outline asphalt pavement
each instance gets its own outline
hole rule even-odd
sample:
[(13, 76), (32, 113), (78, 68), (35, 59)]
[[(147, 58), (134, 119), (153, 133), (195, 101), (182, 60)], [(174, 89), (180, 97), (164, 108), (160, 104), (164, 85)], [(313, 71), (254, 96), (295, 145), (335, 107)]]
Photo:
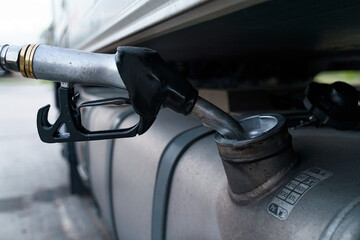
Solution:
[[(69, 193), (68, 172), (67, 163), (62, 156), (60, 144), (44, 144), (38, 137), (36, 126), (36, 115), (39, 108), (49, 103), (54, 106), (53, 89), (51, 84), (35, 80), (25, 79), (18, 75), (11, 77), (0, 78), (0, 240), (7, 240), (53, 240), (112, 239), (98, 214), (91, 196), (74, 196)], [(57, 114), (54, 107), (50, 110), (50, 121), (55, 119)]]

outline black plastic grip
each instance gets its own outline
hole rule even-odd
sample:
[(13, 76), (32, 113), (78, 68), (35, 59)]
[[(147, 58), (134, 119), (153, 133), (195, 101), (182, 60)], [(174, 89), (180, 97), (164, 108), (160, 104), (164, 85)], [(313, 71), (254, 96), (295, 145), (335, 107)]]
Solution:
[[(63, 142), (86, 141), (108, 139), (130, 137), (136, 136), (138, 132), (139, 123), (130, 128), (122, 129), (99, 131), (90, 131), (82, 126), (81, 119), (80, 108), (75, 106), (73, 99), (74, 95), (74, 89), (71, 85), (69, 88), (60, 87), (59, 90), (60, 115), (54, 124), (50, 124), (48, 120), (48, 114), (50, 105), (45, 106), (38, 111), (37, 118), (37, 126), (39, 135), (42, 141), (48, 143)], [(125, 102), (119, 105), (125, 104), (129, 100), (118, 98)], [(63, 125), (65, 128), (62, 133), (61, 129)]]
[(124, 82), (129, 94), (130, 102), (136, 112), (143, 120), (139, 126), (138, 132), (141, 134), (147, 130), (152, 124), (162, 106), (167, 107), (176, 112), (186, 115), (190, 113), (198, 97), (198, 91), (189, 83), (187, 79), (177, 72), (173, 71), (160, 56), (156, 51), (148, 48), (128, 47), (117, 47), (116, 63), (121, 77)]

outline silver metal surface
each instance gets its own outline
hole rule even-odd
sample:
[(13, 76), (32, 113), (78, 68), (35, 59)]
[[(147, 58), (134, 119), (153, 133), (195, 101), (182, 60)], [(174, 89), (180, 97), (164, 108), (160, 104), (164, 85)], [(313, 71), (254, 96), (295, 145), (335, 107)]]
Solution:
[(239, 121), (240, 124), (248, 135), (252, 136), (252, 138), (242, 140), (230, 139), (226, 139), (219, 134), (215, 134), (215, 142), (216, 142), (221, 156), (228, 161), (238, 163), (244, 163), (264, 158), (268, 156), (271, 156), (282, 150), (291, 144), (291, 137), (288, 133), (285, 123), (285, 119), (283, 116), (276, 114), (268, 114), (264, 115), (259, 115), (248, 117)]
[(225, 170), (228, 179), (229, 189), (229, 194), (236, 204), (246, 204), (252, 202), (273, 190), (276, 185), (290, 170), (294, 166), (296, 159), (291, 142), (291, 137), (288, 133), (285, 123), (285, 118), (277, 114), (269, 114), (265, 115), (258, 115), (239, 120), (240, 124), (251, 138), (243, 140), (233, 140), (225, 139), (219, 134), (215, 134), (215, 139)]
[(230, 139), (247, 139), (249, 138), (247, 134), (244, 130), (235, 119), (234, 119), (228, 114), (223, 111), (203, 98), (199, 97), (190, 115), (195, 118), (200, 119), (203, 125), (213, 129), (220, 133), (224, 137)]
[(9, 46), (9, 47), (6, 54), (6, 65), (7, 69), (15, 71), (19, 71), (18, 63), (19, 53), (21, 46)]
[[(165, 109), (159, 113), (159, 114), (154, 124), (145, 134), (131, 138), (125, 139), (117, 139), (114, 146), (113, 173), (113, 192), (114, 212), (119, 239), (135, 239), (140, 240), (151, 239), (151, 220), (154, 192), (154, 188), (158, 164), (161, 156), (168, 143), (176, 136), (186, 130), (202, 124), (200, 122), (190, 117), (186, 117)], [(135, 114), (124, 121), (120, 128), (127, 126), (137, 121)], [(95, 148), (96, 142), (93, 143)], [(95, 166), (93, 171), (96, 172)], [(94, 158), (93, 161), (98, 160)]]
[(221, 164), (221, 160), (214, 145), (212, 135), (197, 142), (185, 152), (176, 169), (172, 183), (168, 210), (167, 233), (167, 239), (175, 240), (180, 239), (264, 239), (269, 240), (284, 239), (317, 240), (333, 221), (339, 223), (329, 239), (358, 239), (359, 233), (360, 216), (359, 207), (351, 209), (345, 218), (341, 218), (344, 209), (349, 210), (349, 206), (358, 200), (360, 195), (359, 185), (360, 181), (358, 158), (360, 150), (357, 146), (360, 142), (360, 135), (356, 132), (341, 132), (330, 129), (303, 129), (292, 132), (294, 148), (300, 159), (286, 178), (294, 176), (304, 170), (315, 166), (333, 172), (333, 176), (317, 185), (304, 195), (296, 205), (287, 219), (282, 221), (267, 213), (266, 209), (271, 200), (278, 192), (276, 191), (264, 198), (246, 206), (235, 205), (228, 194), (226, 174)]
[(102, 54), (85, 52), (69, 49), (40, 45), (36, 50), (33, 61), (33, 68), (35, 77), (39, 79), (51, 80), (59, 82), (76, 83), (87, 85), (106, 86), (125, 88), (125, 86), (121, 78), (116, 65), (114, 54)]
[[(36, 78), (41, 79), (74, 84), (75, 83), (87, 85), (107, 86), (126, 89), (118, 71), (115, 60), (115, 54), (103, 54), (83, 52), (77, 50), (41, 45), (36, 50), (32, 61), (32, 69)], [(8, 70), (19, 71), (18, 60), (19, 53), (22, 47), (18, 46), (10, 46), (6, 45), (1, 48), (0, 57), (0, 64), (2, 68)]]
[[(102, 215), (109, 226), (111, 226), (111, 215), (109, 211), (110, 207), (109, 206), (108, 181), (107, 182), (108, 172), (108, 163), (107, 159), (108, 149), (108, 144), (110, 144), (111, 140), (103, 140), (98, 142), (94, 141), (88, 142), (89, 146), (88, 164), (89, 168), (90, 184), (94, 197), (101, 210)], [(92, 110), (91, 115), (88, 119), (90, 122), (83, 123), (90, 128), (89, 129), (93, 131), (108, 130), (112, 128), (119, 115), (129, 107), (118, 107), (114, 108), (101, 106), (102, 107), (96, 107)]]
[(7, 45), (1, 45), (0, 48), (0, 67), (2, 70), (6, 70), (6, 59), (5, 61), (6, 57), (6, 53), (8, 49), (9, 46)]
[[(268, 240), (289, 239), (297, 239), (316, 240), (331, 226), (331, 234), (339, 240), (341, 235), (349, 239), (357, 239), (360, 228), (356, 228), (360, 222), (359, 208), (348, 209), (360, 195), (360, 174), (360, 166), (358, 162), (360, 138), (358, 132), (341, 132), (330, 129), (298, 129), (292, 132), (294, 149), (299, 157), (299, 161), (276, 187), (284, 187), (282, 183), (309, 168), (318, 167), (332, 172), (333, 176), (311, 188), (297, 203), (286, 220), (280, 220), (267, 212), (267, 208), (272, 199), (278, 194), (278, 190), (245, 206), (236, 205), (228, 194), (228, 181), (213, 136), (208, 136), (197, 141), (183, 153), (175, 170), (171, 185), (166, 226), (166, 239), (264, 239)], [(129, 139), (119, 139), (115, 141), (113, 164), (113, 199), (117, 230), (120, 239), (151, 239), (151, 221), (154, 186), (159, 160), (165, 148), (177, 134), (200, 123), (189, 117), (183, 117), (164, 108), (160, 113), (153, 127), (143, 135)], [(105, 175), (106, 141), (90, 142), (90, 165), (92, 182), (97, 198), (102, 198), (100, 206), (103, 211), (109, 206), (103, 204), (107, 201)], [(101, 107), (99, 112), (94, 112), (89, 125), (104, 126), (105, 122), (110, 126), (112, 119), (111, 108), (105, 111)], [(121, 127), (125, 127), (137, 121), (136, 116), (132, 114)], [(343, 214), (346, 208), (346, 217), (343, 222), (340, 218)], [(272, 126), (265, 124), (263, 131)], [(108, 212), (103, 212), (105, 216), (109, 216)], [(334, 229), (334, 222), (338, 222)]]
[[(97, 51), (111, 45), (120, 40), (121, 44), (116, 45), (132, 45), (145, 39), (149, 39), (162, 34), (202, 22), (263, 2), (265, 0), (233, 0), (229, 1), (217, 0), (210, 1), (206, 0), (174, 0), (170, 1), (156, 0), (119, 0), (115, 5), (113, 1), (98, 1), (90, 2), (85, 0), (73, 1), (66, 0), (62, 7), (60, 2), (55, 1), (56, 7), (55, 19), (54, 23), (55, 27), (55, 42), (60, 43), (64, 38), (69, 37), (70, 47), (89, 51)], [(70, 19), (72, 24), (65, 24), (69, 23), (63, 19)], [(76, 18), (70, 16), (77, 16)]]
[(0, 67), (5, 70), (14, 71), (19, 71), (18, 62), (19, 53), (22, 47), (14, 45), (15, 46), (10, 46), (6, 44), (7, 45), (3, 45), (0, 49)]
[[(185, 239), (206, 239), (217, 240), (222, 239), (221, 230), (218, 226), (217, 219), (217, 207), (224, 203), (218, 201), (222, 193), (228, 196), (227, 187), (227, 181), (223, 166), (214, 141), (214, 135), (210, 135), (194, 143), (183, 155), (177, 166), (174, 174), (170, 192), (166, 228), (166, 239), (176, 240)], [(236, 239), (245, 239), (243, 238), (233, 238)]]
[(268, 133), (272, 130), (272, 131), (280, 128), (283, 127), (285, 120), (284, 118), (278, 118), (278, 116), (270, 115), (258, 115), (244, 119), (241, 119), (240, 124), (246, 131), (250, 137), (251, 138), (255, 138), (259, 137)]
[(354, 199), (350, 202), (340, 211), (337, 214), (332, 221), (324, 231), (320, 240), (341, 240), (360, 239), (360, 221), (358, 220), (360, 215), (360, 196)]

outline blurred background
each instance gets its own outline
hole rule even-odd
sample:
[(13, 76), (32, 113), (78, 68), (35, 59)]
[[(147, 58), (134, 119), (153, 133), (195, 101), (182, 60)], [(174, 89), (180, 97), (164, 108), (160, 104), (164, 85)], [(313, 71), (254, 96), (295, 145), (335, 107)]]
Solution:
[[(3, 0), (0, 4), (0, 44), (22, 45), (30, 43), (47, 44), (96, 52), (113, 53), (118, 45), (132, 45), (152, 48), (158, 51), (171, 66), (188, 77), (192, 84), (200, 90), (200, 94), (226, 111), (234, 113), (253, 110), (304, 111), (303, 100), (305, 87), (311, 82), (329, 83), (343, 81), (355, 86), (360, 86), (359, 36), (358, 23), (350, 16), (358, 16), (357, 1), (321, 1), (316, 4), (312, 1), (274, 1), (251, 0), (213, 1), (173, 1), (151, 0), (142, 1), (122, 0), (78, 0)], [(45, 144), (40, 141), (36, 127), (37, 110), (47, 104), (51, 104), (50, 117), (53, 122), (58, 114), (55, 107), (55, 88), (53, 82), (25, 79), (20, 74), (0, 71), (0, 240), (29, 239), (112, 239), (107, 228), (113, 228), (116, 237), (116, 229), (127, 225), (116, 225), (114, 214), (107, 205), (102, 187), (93, 187), (93, 194), (100, 204), (96, 206), (89, 192), (76, 192), (82, 194), (72, 195), (67, 153), (62, 144)], [(90, 100), (99, 99), (105, 89), (79, 87)], [(77, 143), (78, 157), (88, 161), (100, 162), (96, 155), (86, 155), (83, 143)], [(106, 227), (97, 209), (101, 209), (109, 219)], [(100, 150), (95, 146), (92, 150), (100, 155), (103, 161), (108, 156)], [(93, 173), (108, 174), (97, 170), (93, 163)], [(84, 178), (91, 182), (89, 169)], [(120, 198), (114, 200), (113, 205), (121, 202)], [(111, 89), (110, 94), (119, 94)], [(96, 115), (92, 119), (96, 123)], [(124, 218), (129, 216), (116, 216)]]
[[(55, 119), (57, 113), (54, 106), (54, 88), (53, 83), (37, 80), (25, 79), (20, 74), (0, 71), (0, 208), (0, 240), (32, 239), (36, 240), (55, 239), (110, 239), (109, 235), (99, 218), (92, 199), (86, 195), (76, 196), (70, 196), (68, 176), (69, 172), (67, 163), (62, 155), (62, 147), (58, 144), (45, 144), (39, 139), (36, 127), (36, 118), (37, 110), (47, 104), (51, 104), (51, 120)], [(23, 45), (29, 43), (49, 44), (51, 40), (51, 33), (53, 25), (53, 1), (49, 0), (5, 0), (1, 2), (0, 21), (2, 25), (0, 35), (0, 44)]]
[(2, 23), (1, 34), (1, 44), (10, 43), (14, 45), (23, 45), (32, 42), (38, 42), (40, 41), (44, 43), (49, 41), (49, 36), (47, 35), (48, 29), (51, 28), (53, 20), (53, 5), (51, 0), (35, 0), (31, 1), (19, 0), (15, 0), (11, 1), (1, 1), (1, 7), (2, 11), (0, 17)]

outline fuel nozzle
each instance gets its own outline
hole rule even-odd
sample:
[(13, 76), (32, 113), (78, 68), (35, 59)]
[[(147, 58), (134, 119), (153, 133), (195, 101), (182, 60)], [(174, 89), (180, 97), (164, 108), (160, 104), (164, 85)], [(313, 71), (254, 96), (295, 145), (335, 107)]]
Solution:
[[(144, 111), (153, 110), (153, 114), (158, 111), (161, 106), (167, 107), (176, 112), (186, 115), (190, 115), (200, 120), (204, 125), (217, 131), (224, 137), (228, 139), (248, 139), (247, 135), (241, 126), (236, 120), (216, 106), (204, 99), (198, 96), (198, 92), (185, 77), (171, 69), (156, 51), (148, 49), (140, 52), (139, 48), (131, 47), (118, 47), (117, 62), (119, 71), (124, 81), (130, 96), (136, 102), (136, 106)], [(150, 99), (163, 99), (160, 101), (147, 101)], [(143, 91), (138, 91), (138, 86), (143, 86)], [(158, 87), (153, 88), (154, 84)]]
[[(6, 45), (0, 46), (0, 65), (2, 69), (20, 72), (24, 77), (48, 80), (62, 83), (59, 90), (60, 116), (53, 126), (48, 122), (47, 117), (50, 106), (46, 106), (38, 111), (38, 129), (40, 137), (44, 142), (86, 141), (122, 137), (129, 137), (142, 134), (147, 131), (155, 120), (158, 113), (162, 107), (167, 107), (184, 115), (190, 115), (201, 120), (203, 124), (219, 132), (224, 138), (233, 139), (247, 139), (247, 135), (240, 125), (230, 116), (212, 104), (198, 96), (198, 92), (185, 77), (170, 68), (157, 52), (151, 49), (135, 47), (118, 47), (116, 54), (108, 54), (92, 53), (69, 49), (35, 44), (29, 44), (22, 46), (12, 46)], [(81, 126), (80, 106), (76, 105), (74, 94), (73, 84), (114, 87), (127, 90), (129, 98), (106, 99), (84, 104), (88, 106), (95, 106), (107, 104), (131, 104), (135, 111), (140, 117), (140, 121), (131, 128), (116, 130), (92, 132)], [(64, 134), (58, 131), (64, 124), (68, 132)]]
[(201, 120), (204, 125), (215, 130), (223, 136), (224, 138), (229, 139), (240, 140), (244, 140), (249, 138), (248, 134), (244, 131), (243, 127), (232, 117), (226, 113), (216, 106), (199, 96), (191, 112), (191, 116)]

